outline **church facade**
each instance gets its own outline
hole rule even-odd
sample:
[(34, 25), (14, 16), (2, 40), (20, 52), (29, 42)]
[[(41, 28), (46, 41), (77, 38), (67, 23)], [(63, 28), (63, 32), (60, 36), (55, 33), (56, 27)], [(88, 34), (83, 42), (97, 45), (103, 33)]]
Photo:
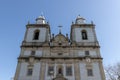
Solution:
[(15, 75), (14, 80), (105, 80), (105, 76), (102, 62), (102, 58), (100, 52), (100, 46), (96, 36), (95, 29), (95, 25), (91, 22), (90, 24), (86, 23), (84, 18), (80, 16), (77, 17), (75, 21), (71, 24), (70, 39), (68, 34), (64, 35), (61, 33), (61, 29), (57, 35), (51, 34), (50, 26), (46, 21), (44, 17), (45, 16), (41, 16), (36, 19), (36, 23), (32, 24), (28, 23), (26, 26), (26, 30), (24, 39), (21, 46), (21, 50), (20, 55), (18, 58), (18, 62)]

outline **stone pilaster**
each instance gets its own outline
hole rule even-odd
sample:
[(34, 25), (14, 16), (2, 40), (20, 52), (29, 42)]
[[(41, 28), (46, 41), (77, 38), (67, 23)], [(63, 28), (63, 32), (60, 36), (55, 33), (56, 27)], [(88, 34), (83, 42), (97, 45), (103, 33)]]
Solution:
[(101, 80), (106, 80), (105, 77), (105, 75), (104, 70), (102, 65), (102, 61), (100, 61), (99, 64), (100, 72), (101, 76)]
[(79, 62), (75, 62), (77, 63), (74, 63), (74, 70), (75, 80), (80, 80), (80, 73)]
[(45, 77), (45, 71), (46, 65), (44, 64), (47, 64), (43, 62), (41, 63), (40, 76), (40, 80), (46, 80), (44, 79)]

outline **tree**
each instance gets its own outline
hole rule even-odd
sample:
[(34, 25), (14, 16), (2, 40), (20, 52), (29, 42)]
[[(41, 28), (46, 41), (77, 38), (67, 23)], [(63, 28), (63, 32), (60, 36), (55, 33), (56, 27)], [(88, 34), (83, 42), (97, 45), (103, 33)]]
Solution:
[(120, 80), (120, 63), (118, 63), (114, 65), (110, 65), (105, 68), (106, 80)]

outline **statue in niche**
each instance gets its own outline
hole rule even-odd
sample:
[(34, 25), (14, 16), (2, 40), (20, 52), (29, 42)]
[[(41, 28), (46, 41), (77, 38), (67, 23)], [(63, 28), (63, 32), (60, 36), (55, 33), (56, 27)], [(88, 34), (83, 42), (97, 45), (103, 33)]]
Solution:
[(59, 68), (58, 71), (58, 75), (63, 75), (62, 68)]

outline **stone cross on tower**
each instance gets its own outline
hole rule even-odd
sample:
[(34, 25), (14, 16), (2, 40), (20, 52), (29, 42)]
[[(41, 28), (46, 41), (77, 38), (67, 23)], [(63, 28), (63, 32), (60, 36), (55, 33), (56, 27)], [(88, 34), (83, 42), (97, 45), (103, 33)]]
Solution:
[(62, 26), (58, 26), (59, 28), (59, 34), (61, 34), (61, 30)]

